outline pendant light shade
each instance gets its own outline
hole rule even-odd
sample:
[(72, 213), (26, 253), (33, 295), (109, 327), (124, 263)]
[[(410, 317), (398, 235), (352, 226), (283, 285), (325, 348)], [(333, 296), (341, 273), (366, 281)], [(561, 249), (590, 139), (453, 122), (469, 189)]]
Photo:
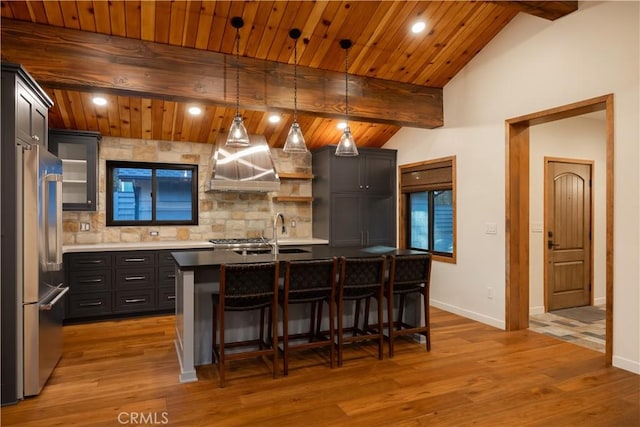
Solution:
[(242, 117), (239, 112), (239, 41), (240, 43), (239, 29), (244, 26), (244, 20), (240, 17), (233, 17), (231, 20), (231, 24), (236, 30), (236, 113), (233, 121), (230, 127), (228, 136), (226, 142), (226, 146), (245, 147), (250, 145), (248, 133), (244, 125)]
[(340, 43), (341, 48), (345, 50), (345, 118), (346, 126), (343, 131), (343, 134), (336, 149), (335, 154), (337, 156), (358, 156), (359, 154), (352, 134), (349, 127), (348, 120), (348, 50), (352, 45), (351, 39), (342, 39)]
[(284, 145), (283, 151), (289, 153), (303, 153), (308, 151), (306, 145), (304, 137), (297, 119), (297, 40), (301, 35), (301, 31), (296, 28), (289, 31), (290, 36), (294, 41), (294, 119)]

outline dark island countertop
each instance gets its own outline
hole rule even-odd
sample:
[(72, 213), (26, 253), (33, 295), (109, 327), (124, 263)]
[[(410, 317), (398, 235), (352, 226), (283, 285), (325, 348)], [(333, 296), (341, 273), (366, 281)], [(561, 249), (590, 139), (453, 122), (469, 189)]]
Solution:
[(385, 255), (404, 255), (425, 253), (421, 251), (383, 246), (374, 246), (365, 248), (353, 247), (330, 247), (326, 245), (308, 245), (310, 246), (280, 247), (281, 253), (276, 256), (270, 253), (260, 254), (251, 254), (243, 255), (232, 250), (206, 250), (171, 252), (180, 270), (193, 270), (203, 267), (215, 267), (223, 264), (240, 263), (249, 263), (266, 262), (276, 260), (282, 261), (293, 260), (309, 260), (336, 257), (369, 257)]

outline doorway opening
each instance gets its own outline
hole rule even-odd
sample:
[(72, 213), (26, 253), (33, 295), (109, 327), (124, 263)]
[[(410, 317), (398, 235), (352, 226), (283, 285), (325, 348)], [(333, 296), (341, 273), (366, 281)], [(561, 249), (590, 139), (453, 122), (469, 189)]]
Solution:
[(529, 328), (529, 285), (530, 261), (529, 257), (530, 221), (530, 127), (599, 111), (605, 111), (606, 132), (605, 225), (606, 232), (605, 243), (605, 327), (605, 362), (610, 365), (612, 361), (613, 313), (613, 152), (614, 148), (613, 133), (613, 94), (603, 96), (507, 120), (506, 169), (506, 324), (507, 331)]

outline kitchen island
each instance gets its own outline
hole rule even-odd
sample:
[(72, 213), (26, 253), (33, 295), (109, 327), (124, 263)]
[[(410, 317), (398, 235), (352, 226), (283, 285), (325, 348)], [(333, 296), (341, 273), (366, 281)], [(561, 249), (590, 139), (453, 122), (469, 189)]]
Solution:
[[(176, 334), (175, 345), (181, 371), (179, 378), (181, 382), (189, 382), (198, 381), (195, 366), (211, 363), (211, 294), (219, 291), (219, 270), (221, 264), (267, 262), (275, 259), (279, 261), (296, 260), (310, 260), (344, 256), (349, 257), (372, 257), (384, 255), (404, 255), (422, 253), (418, 251), (382, 246), (375, 246), (367, 248), (339, 248), (322, 245), (280, 247), (280, 252), (277, 256), (270, 253), (257, 253), (228, 250), (196, 251), (173, 252), (172, 255), (176, 262)], [(230, 333), (231, 339), (246, 339), (251, 332), (240, 327)], [(245, 319), (249, 323), (255, 324), (255, 319)], [(245, 313), (244, 316), (252, 316)]]

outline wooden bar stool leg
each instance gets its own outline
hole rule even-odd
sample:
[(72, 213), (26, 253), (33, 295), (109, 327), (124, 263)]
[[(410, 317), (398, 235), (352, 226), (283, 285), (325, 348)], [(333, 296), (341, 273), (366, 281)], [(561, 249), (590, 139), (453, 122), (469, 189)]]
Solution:
[(225, 338), (224, 329), (225, 331), (224, 318), (224, 311), (221, 309), (219, 313), (220, 318), (218, 323), (219, 325), (219, 334), (220, 338), (219, 353), (218, 361), (219, 381), (219, 387), (223, 388), (225, 385), (225, 347), (224, 349)]
[(401, 330), (403, 326), (404, 311), (405, 299), (405, 295), (401, 294), (399, 299), (399, 303), (397, 327), (398, 330)]
[(430, 322), (429, 303), (429, 299), (428, 294), (425, 289), (423, 289), (422, 296), (423, 300), (424, 312), (425, 322), (424, 324), (427, 329), (425, 334), (426, 342), (426, 347), (427, 351), (431, 351), (430, 328)]
[(289, 350), (289, 337), (288, 318), (289, 320), (288, 314), (289, 310), (288, 307), (288, 303), (283, 306), (283, 375), (286, 376), (288, 375)]
[(369, 329), (369, 321), (370, 303), (370, 299), (372, 298), (367, 298), (365, 301), (364, 317), (363, 328), (363, 333), (367, 333)]
[(379, 292), (377, 298), (377, 310), (378, 324), (377, 328), (378, 334), (378, 355), (379, 361), (383, 359), (384, 336), (383, 331), (383, 311), (382, 292)]
[[(335, 304), (333, 299), (327, 301), (329, 308), (329, 333), (331, 345), (330, 346), (330, 367), (334, 369), (335, 351), (335, 331), (334, 327), (335, 311)], [(322, 302), (318, 305), (322, 306)]]
[(343, 337), (343, 324), (344, 304), (342, 299), (339, 299), (338, 304), (338, 310), (337, 319), (338, 325), (337, 329), (338, 335), (337, 339), (338, 343), (338, 367), (342, 367)]
[(390, 358), (394, 356), (394, 320), (395, 322), (393, 310), (394, 301), (393, 294), (390, 292), (387, 296), (387, 314), (388, 322), (387, 329), (388, 333), (389, 349), (389, 356)]

